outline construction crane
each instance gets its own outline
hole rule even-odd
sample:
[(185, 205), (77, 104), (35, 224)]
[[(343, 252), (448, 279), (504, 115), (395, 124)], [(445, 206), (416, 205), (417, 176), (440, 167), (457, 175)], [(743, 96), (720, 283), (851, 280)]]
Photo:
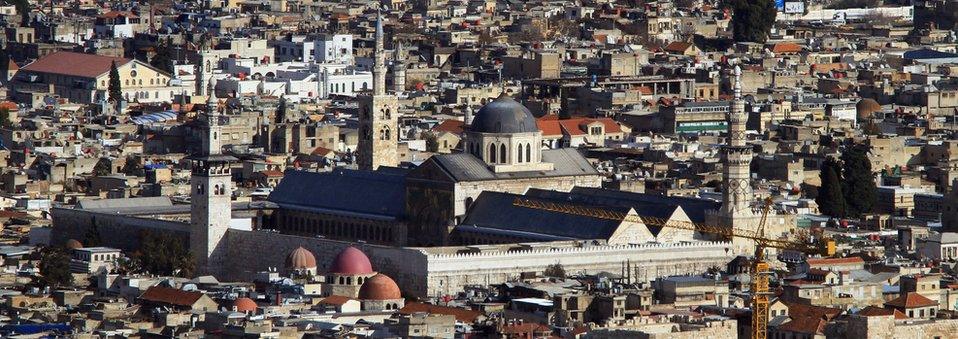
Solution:
[(752, 339), (767, 339), (770, 265), (765, 258), (766, 249), (771, 248), (796, 251), (812, 255), (831, 256), (835, 254), (835, 241), (822, 236), (817, 238), (798, 239), (782, 238), (775, 239), (765, 236), (764, 230), (768, 214), (772, 205), (771, 200), (766, 200), (763, 206), (760, 220), (756, 230), (720, 226), (654, 217), (631, 215), (624, 212), (611, 211), (606, 209), (545, 201), (517, 197), (512, 204), (521, 207), (600, 219), (635, 222), (651, 226), (681, 229), (719, 236), (725, 239), (738, 238), (751, 240), (755, 242), (754, 260), (750, 268), (750, 289), (753, 295), (751, 304), (752, 316)]

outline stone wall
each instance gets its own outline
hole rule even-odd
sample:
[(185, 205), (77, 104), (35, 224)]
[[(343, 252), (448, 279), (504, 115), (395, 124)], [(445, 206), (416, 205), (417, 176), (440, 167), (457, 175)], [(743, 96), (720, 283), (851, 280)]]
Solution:
[(713, 266), (724, 267), (732, 258), (732, 252), (725, 250), (731, 245), (726, 242), (688, 242), (690, 243), (571, 247), (553, 248), (549, 247), (518, 251), (501, 251), (481, 253), (433, 254), (428, 256), (428, 269), (427, 296), (436, 296), (455, 293), (463, 286), (474, 284), (484, 285), (502, 283), (519, 277), (521, 273), (528, 272), (542, 273), (549, 264), (561, 263), (568, 274), (608, 272), (620, 273), (624, 263), (628, 262), (633, 266), (634, 278), (640, 281), (651, 281), (657, 277), (669, 275), (698, 274)]
[(180, 222), (128, 215), (114, 214), (69, 208), (52, 208), (51, 213), (53, 229), (51, 237), (51, 245), (61, 245), (71, 238), (84, 242), (94, 225), (100, 235), (101, 246), (113, 247), (128, 251), (138, 249), (140, 245), (140, 236), (144, 231), (171, 232), (183, 240), (184, 246), (188, 246), (190, 228), (188, 224)]

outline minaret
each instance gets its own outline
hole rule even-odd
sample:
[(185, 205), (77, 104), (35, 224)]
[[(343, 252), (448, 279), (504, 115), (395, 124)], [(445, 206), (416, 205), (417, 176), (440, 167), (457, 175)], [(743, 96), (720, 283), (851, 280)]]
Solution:
[(206, 86), (212, 77), (215, 60), (208, 46), (208, 41), (204, 38), (201, 44), (200, 49), (198, 52), (198, 61), (195, 67), (195, 96), (207, 96)]
[[(734, 98), (731, 104), (728, 116), (728, 128), (727, 145), (722, 148), (723, 170), (723, 200), (720, 213), (726, 224), (730, 227), (745, 229), (752, 229), (756, 226), (752, 224), (754, 215), (751, 209), (753, 195), (750, 183), (750, 164), (752, 157), (752, 152), (746, 141), (746, 127), (747, 115), (745, 111), (745, 104), (741, 94), (741, 68), (736, 67), (734, 73), (735, 78), (734, 89)], [(743, 243), (738, 239), (733, 239), (733, 243)]]
[(375, 45), (373, 73), (373, 85), (372, 94), (366, 94), (359, 97), (360, 105), (358, 154), (357, 161), (360, 170), (375, 170), (381, 166), (397, 166), (399, 162), (397, 149), (398, 143), (398, 99), (393, 95), (387, 94), (385, 80), (386, 73), (385, 58), (383, 50), (383, 36), (382, 17), (381, 13), (377, 13)]
[(392, 74), (392, 78), (393, 90), (397, 93), (401, 93), (405, 91), (406, 81), (406, 70), (404, 61), (401, 56), (403, 47), (400, 42), (395, 49), (392, 67), (391, 66)]
[(226, 244), (223, 240), (228, 230), (231, 219), (231, 203), (232, 185), (230, 164), (237, 159), (221, 153), (221, 144), (222, 126), (224, 118), (219, 112), (217, 106), (218, 102), (213, 91), (215, 81), (211, 78), (207, 87), (209, 95), (203, 117), (202, 140), (200, 149), (188, 158), (192, 162), (191, 185), (191, 216), (190, 249), (196, 263), (197, 275), (211, 275), (222, 277), (226, 260)]

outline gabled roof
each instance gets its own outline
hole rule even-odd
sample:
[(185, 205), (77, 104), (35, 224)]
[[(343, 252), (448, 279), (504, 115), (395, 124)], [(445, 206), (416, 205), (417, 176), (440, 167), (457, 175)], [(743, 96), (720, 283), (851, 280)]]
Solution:
[(575, 149), (569, 148), (542, 150), (542, 162), (554, 164), (554, 169), (550, 171), (538, 171), (494, 173), (482, 160), (468, 153), (439, 154), (431, 157), (426, 161), (436, 164), (441, 170), (445, 172), (454, 180), (459, 182), (539, 177), (575, 176), (582, 175), (598, 175), (598, 173), (588, 160)]
[(775, 53), (798, 53), (802, 51), (802, 47), (797, 44), (789, 42), (782, 42), (773, 45), (771, 51)]
[[(458, 232), (507, 234), (524, 238), (544, 240), (610, 239), (623, 221), (596, 218), (546, 210), (529, 208), (514, 205), (514, 200), (522, 195), (501, 192), (483, 191), (471, 206), (463, 222), (455, 229)], [(568, 202), (544, 198), (530, 197), (534, 200), (564, 203)], [(623, 207), (608, 208), (617, 212), (628, 212), (629, 208)]]
[(671, 53), (683, 53), (694, 45), (687, 42), (682, 42), (676, 41), (670, 43), (664, 47), (664, 50)]
[(892, 309), (882, 308), (874, 306), (868, 306), (863, 309), (856, 314), (862, 316), (868, 317), (875, 316), (894, 316), (895, 319), (907, 319), (907, 316), (898, 310), (896, 309)]
[(555, 119), (551, 114), (538, 119), (536, 122), (544, 137), (560, 137), (565, 134), (572, 135), (582, 135), (587, 134), (586, 126), (595, 122), (604, 124), (605, 133), (618, 133), (622, 131), (618, 123), (614, 120), (610, 118), (596, 118), (598, 119), (589, 118)]
[(141, 300), (157, 303), (167, 304), (177, 306), (187, 307), (191, 306), (204, 296), (204, 294), (200, 292), (190, 291), (185, 291), (173, 288), (158, 286), (154, 286), (146, 290), (140, 297)]
[(887, 306), (899, 308), (917, 308), (924, 307), (937, 306), (939, 303), (929, 299), (915, 292), (909, 292), (905, 294), (884, 304)]
[[(717, 210), (721, 207), (721, 203), (711, 200), (697, 198), (659, 195), (588, 187), (580, 187), (576, 186), (570, 192), (571, 199), (578, 200), (592, 204), (608, 206), (627, 206), (636, 210), (636, 213), (642, 216), (650, 216), (664, 218), (670, 217), (675, 208), (663, 208), (667, 206), (680, 206), (692, 222), (704, 222), (706, 211), (711, 210)], [(530, 194), (538, 194), (530, 190)]]
[(463, 121), (451, 119), (447, 119), (442, 122), (438, 125), (433, 128), (432, 131), (439, 132), (447, 132), (459, 135), (463, 133), (464, 129), (464, 125)]
[(780, 326), (777, 330), (796, 333), (813, 334), (823, 334), (826, 321), (824, 319), (811, 316), (800, 316), (792, 318), (792, 320)]
[(391, 218), (397, 218), (403, 215), (405, 207), (406, 187), (404, 175), (384, 170), (371, 171), (362, 171), (343, 169), (337, 169), (331, 172), (322, 173), (293, 170), (287, 170), (283, 178), (267, 199), (283, 208), (323, 211), (329, 213), (358, 213), (368, 216)]
[(59, 51), (41, 58), (21, 69), (23, 71), (65, 75), (89, 78), (95, 78), (108, 73), (113, 62), (119, 67), (133, 61), (130, 59), (63, 51)]

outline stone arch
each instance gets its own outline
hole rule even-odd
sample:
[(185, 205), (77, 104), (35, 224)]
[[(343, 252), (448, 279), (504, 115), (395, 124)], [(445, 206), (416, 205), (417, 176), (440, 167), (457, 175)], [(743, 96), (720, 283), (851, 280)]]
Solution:
[(507, 149), (505, 144), (500, 144), (500, 150), (499, 148), (500, 153), (499, 158), (500, 156), (500, 163), (507, 163)]
[(518, 163), (522, 163), (523, 161), (523, 144), (519, 143), (517, 147), (517, 161)]
[[(532, 152), (531, 151), (531, 145), (530, 143), (526, 143), (525, 155), (526, 157), (526, 162), (532, 162), (531, 157)], [(520, 156), (521, 158), (521, 153)]]
[(490, 144), (489, 147), (489, 162), (494, 164), (497, 160), (497, 149), (495, 144)]

